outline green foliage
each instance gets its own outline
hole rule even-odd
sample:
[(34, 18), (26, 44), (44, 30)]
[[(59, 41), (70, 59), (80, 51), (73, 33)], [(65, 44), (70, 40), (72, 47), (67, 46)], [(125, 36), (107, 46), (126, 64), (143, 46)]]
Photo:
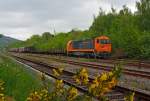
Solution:
[(22, 65), (18, 65), (18, 64), (14, 62), (10, 59), (1, 54), (0, 55), (0, 79), (4, 81), (5, 83), (5, 94), (9, 96), (14, 98), (17, 101), (25, 101), (26, 98), (31, 91), (38, 88), (39, 86), (40, 88), (40, 80), (39, 80), (34, 76), (30, 73), (22, 68)]
[(132, 13), (129, 8), (124, 5), (122, 9), (118, 12), (113, 8), (112, 7), (112, 11), (106, 14), (101, 8), (98, 16), (94, 17), (94, 19), (93, 23), (90, 27), (89, 30), (83, 31), (76, 29), (74, 29), (67, 33), (56, 33), (55, 36), (52, 35), (48, 32), (43, 33), (42, 36), (36, 35), (32, 36), (31, 38), (24, 42), (18, 43), (12, 46), (18, 47), (23, 46), (33, 46), (39, 50), (43, 50), (60, 49), (66, 49), (66, 45), (69, 40), (77, 40), (93, 38), (97, 36), (104, 35), (105, 35), (109, 36), (112, 41), (113, 48), (113, 52), (114, 51), (118, 49), (122, 49), (127, 56), (133, 58), (150, 58), (150, 8), (150, 1), (148, 0), (142, 0), (136, 3), (137, 8), (137, 12)]
[(90, 26), (90, 31), (94, 33), (100, 33), (106, 35), (107, 35), (111, 38), (113, 46), (113, 50), (119, 49), (123, 49), (124, 51), (128, 56), (128, 57), (145, 58), (150, 58), (149, 52), (150, 54), (150, 47), (147, 45), (150, 44), (150, 42), (147, 40), (150, 40), (150, 11), (150, 1), (148, 0), (141, 0), (141, 2), (137, 2), (137, 7), (138, 11), (133, 14), (126, 6), (123, 6), (123, 9), (118, 12), (120, 13), (116, 13), (115, 9), (112, 8), (112, 12), (106, 14), (101, 10), (98, 16), (95, 18), (93, 23), (91, 27)]
[(140, 40), (141, 52), (140, 57), (143, 58), (150, 58), (150, 33), (143, 33), (143, 34)]
[(143, 31), (149, 31), (150, 33), (150, 0), (141, 0), (141, 2), (137, 2), (137, 5), (136, 3), (138, 11), (136, 12), (138, 17), (138, 22), (140, 26), (138, 27)]
[(46, 40), (46, 41), (50, 38), (54, 36), (52, 34), (48, 32), (44, 32), (42, 35), (42, 38)]

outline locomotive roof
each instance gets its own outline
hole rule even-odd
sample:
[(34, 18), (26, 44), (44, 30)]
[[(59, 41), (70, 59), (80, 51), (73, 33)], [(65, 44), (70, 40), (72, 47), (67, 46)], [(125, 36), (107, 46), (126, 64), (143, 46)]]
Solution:
[(71, 40), (74, 41), (85, 41), (94, 40), (92, 39), (85, 39), (81, 40)]
[(90, 39), (86, 39), (76, 40), (70, 40), (73, 41), (85, 41), (94, 40), (96, 38), (104, 39), (108, 39), (110, 38), (104, 35), (101, 36), (95, 37)]
[(110, 38), (104, 35), (103, 35), (98, 37), (101, 39), (108, 39)]

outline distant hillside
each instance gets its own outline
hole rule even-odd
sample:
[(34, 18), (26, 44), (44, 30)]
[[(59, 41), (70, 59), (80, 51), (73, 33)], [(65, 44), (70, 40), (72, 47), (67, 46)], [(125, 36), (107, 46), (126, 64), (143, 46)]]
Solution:
[(0, 34), (0, 49), (4, 48), (13, 43), (17, 42), (21, 41), (10, 37), (5, 36)]

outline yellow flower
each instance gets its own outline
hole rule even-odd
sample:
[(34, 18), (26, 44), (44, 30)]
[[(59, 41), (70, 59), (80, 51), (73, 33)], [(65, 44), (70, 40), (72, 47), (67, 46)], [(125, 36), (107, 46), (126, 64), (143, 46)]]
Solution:
[(107, 74), (106, 73), (102, 73), (102, 74), (100, 78), (101, 81), (103, 81), (107, 80)]
[(54, 75), (56, 76), (60, 76), (62, 73), (64, 69), (63, 67), (58, 67), (52, 70)]
[(134, 98), (135, 92), (133, 92), (131, 93), (124, 98), (125, 101), (134, 101)]
[(4, 83), (1, 79), (0, 81), (0, 101), (5, 101), (4, 89), (3, 85), (4, 87)]
[(106, 87), (107, 88), (103, 88), (103, 89), (105, 92), (109, 92), (110, 90), (110, 89)]
[(38, 92), (34, 91), (36, 92), (31, 93), (27, 99), (27, 101), (40, 101), (41, 98)]
[(94, 89), (98, 86), (95, 84), (91, 84), (89, 88), (89, 92), (92, 93), (93, 89)]
[(77, 77), (75, 80), (77, 84), (80, 84), (80, 81)]
[(98, 78), (95, 78), (93, 81), (93, 85), (94, 83), (97, 87), (99, 85)]
[(41, 81), (45, 81), (46, 79), (45, 74), (41, 72), (39, 73), (39, 77)]
[(81, 73), (86, 73), (87, 71), (87, 69), (86, 68), (82, 68), (81, 71)]
[(38, 94), (35, 90), (34, 94), (37, 95)]
[(76, 73), (77, 74), (73, 77), (77, 84), (84, 84), (84, 85), (88, 84), (89, 79), (88, 78), (88, 74), (87, 69), (83, 68), (82, 68)]
[(56, 80), (54, 85), (56, 85), (54, 87), (52, 96), (54, 97), (58, 95), (62, 95), (63, 92), (64, 94), (65, 89), (64, 91), (64, 87), (63, 80)]
[(78, 92), (76, 88), (72, 87), (70, 87), (67, 92), (68, 92), (67, 100), (70, 101), (74, 100), (77, 96), (78, 94)]
[(5, 89), (2, 87), (0, 89), (2, 91)]
[(114, 76), (110, 82), (109, 81), (110, 85), (115, 86), (117, 83), (117, 81), (115, 77)]
[(110, 78), (111, 77), (113, 76), (113, 72), (109, 72), (108, 74)]
[(1, 97), (5, 95), (1, 93), (0, 94)]
[(63, 67), (59, 67), (58, 69), (59, 73), (62, 73), (64, 69)]
[(51, 70), (53, 71), (54, 76), (60, 76), (59, 72), (55, 69)]
[(130, 101), (134, 101), (134, 98), (135, 92), (133, 92), (130, 97)]
[(56, 84), (62, 84), (63, 82), (63, 80), (56, 80)]

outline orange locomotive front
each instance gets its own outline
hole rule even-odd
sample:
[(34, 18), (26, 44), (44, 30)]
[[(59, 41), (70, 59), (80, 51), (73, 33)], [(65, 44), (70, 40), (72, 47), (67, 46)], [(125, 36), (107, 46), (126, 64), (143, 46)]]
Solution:
[(70, 40), (67, 44), (67, 54), (80, 55), (93, 55), (99, 57), (105, 57), (110, 55), (112, 50), (111, 47), (111, 43), (110, 39), (106, 36), (100, 36), (98, 37), (97, 37), (93, 39), (82, 40), (78, 41), (74, 40)]

